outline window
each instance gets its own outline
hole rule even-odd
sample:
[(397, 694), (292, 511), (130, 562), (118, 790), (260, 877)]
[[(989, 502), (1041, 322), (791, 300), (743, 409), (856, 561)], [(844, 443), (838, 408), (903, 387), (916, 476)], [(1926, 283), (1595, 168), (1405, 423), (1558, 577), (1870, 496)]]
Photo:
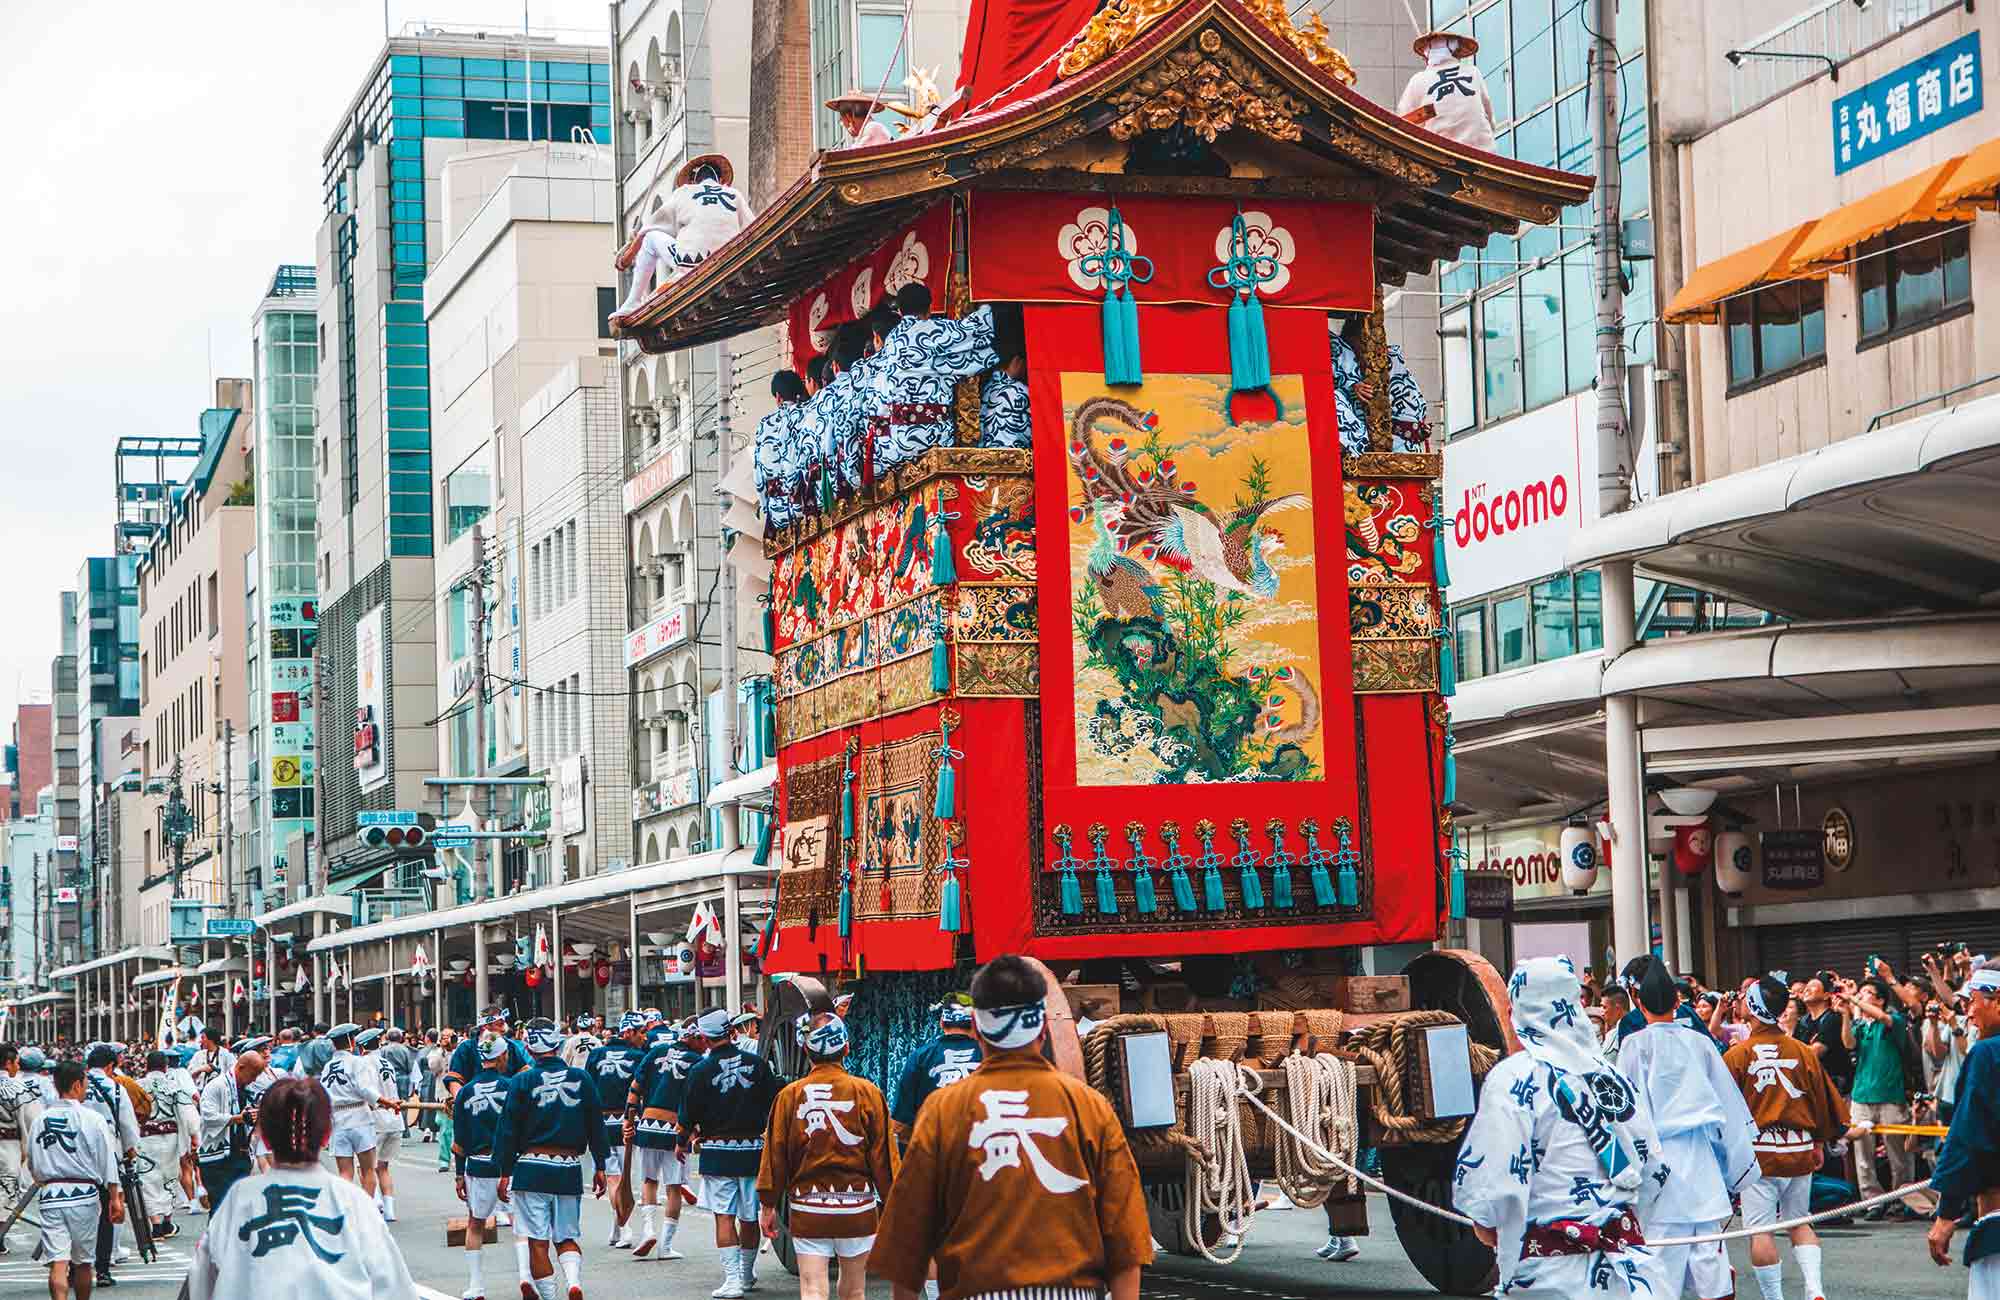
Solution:
[(455, 540), (489, 515), (493, 504), (493, 477), (489, 449), (484, 447), (447, 476), (444, 487), (447, 543)]
[(1600, 583), (1600, 573), (1595, 570), (1585, 570), (1576, 573), (1574, 577), (1577, 617), (1577, 651), (1582, 652), (1598, 650), (1603, 647), (1603, 628)]
[(1562, 574), (1534, 586), (1530, 593), (1535, 658), (1539, 662), (1566, 657), (1577, 652), (1576, 615), (1570, 575)]
[(1455, 435), (1472, 429), (1477, 421), (1473, 392), (1475, 369), (1472, 343), (1469, 307), (1460, 307), (1443, 314), (1440, 331), (1446, 427), (1447, 436)]
[(1510, 287), (1481, 300), (1479, 307), (1481, 325), (1480, 334), (1483, 356), (1483, 416), (1490, 421), (1517, 414), (1524, 408), (1521, 378), (1521, 349), (1518, 288)]
[[(856, 50), (855, 63), (859, 87), (871, 92), (885, 83), (892, 88), (900, 88), (908, 72), (908, 42), (903, 35), (907, 16), (901, 0), (892, 7), (858, 7), (855, 16)], [(898, 119), (884, 109), (874, 116), (893, 129)]]
[(1530, 661), (1532, 649), (1529, 638), (1528, 599), (1526, 595), (1519, 595), (1496, 602), (1493, 607), (1497, 671), (1504, 671), (1523, 666)]
[(1855, 270), (1860, 307), (1859, 337), (1864, 340), (1914, 328), (1970, 302), (1969, 225), (1962, 223), (1926, 223), (1898, 227), (1862, 245)]
[(609, 318), (616, 311), (618, 303), (616, 288), (596, 287), (596, 298), (598, 327), (597, 338), (602, 339), (609, 339), (613, 337)]
[(1482, 604), (1455, 610), (1453, 617), (1457, 673), (1460, 680), (1468, 680), (1485, 675), (1487, 670), (1485, 642), (1486, 609)]
[(1724, 310), (1731, 386), (1744, 385), (1824, 357), (1824, 285), (1822, 281), (1800, 280), (1771, 285), (1726, 299)]

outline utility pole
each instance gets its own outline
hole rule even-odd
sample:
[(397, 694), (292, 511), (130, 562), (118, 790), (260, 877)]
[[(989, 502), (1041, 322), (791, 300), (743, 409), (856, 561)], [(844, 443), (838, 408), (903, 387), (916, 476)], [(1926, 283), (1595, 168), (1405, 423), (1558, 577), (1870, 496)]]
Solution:
[[(1620, 167), (1618, 140), (1620, 117), (1616, 0), (1588, 0), (1594, 33), (1589, 62), (1594, 152), (1597, 173), (1594, 264), (1596, 303), (1598, 506), (1600, 518), (1622, 511), (1630, 504), (1631, 472), (1625, 400), (1624, 296)], [(1636, 698), (1628, 694), (1605, 697), (1607, 800), (1613, 829), (1612, 872), (1614, 941), (1620, 963), (1650, 951), (1647, 825)], [(1607, 663), (1629, 648), (1637, 638), (1632, 565), (1626, 561), (1605, 564), (1600, 571), (1604, 647)], [(1663, 874), (1663, 895), (1671, 889)]]
[[(474, 773), (479, 779), (488, 776), (487, 752), (488, 748), (487, 721), (488, 675), (486, 624), (487, 551), (483, 524), (475, 523), (472, 530), (474, 560), (471, 572), (463, 583), (472, 593), (472, 637), (476, 679), (474, 687), (475, 735)], [(494, 854), (498, 852), (498, 840), (486, 839), (475, 845), (475, 901), (485, 901), (493, 896)], [(495, 810), (493, 787), (485, 786), (485, 829), (494, 830)]]
[(185, 800), (182, 783), (183, 773), (182, 759), (177, 754), (170, 776), (170, 787), (163, 819), (163, 830), (171, 855), (171, 897), (179, 900), (182, 896), (182, 875), (186, 843), (192, 828), (192, 818)]
[[(723, 694), (721, 752), (725, 781), (736, 775), (738, 696), (737, 576), (723, 528), (718, 530), (721, 547), (721, 576), (723, 663)], [(726, 873), (723, 878), (725, 979), (730, 1007), (740, 1007), (744, 1000), (741, 930), (741, 894), (738, 877)], [(731, 458), (734, 357), (729, 341), (718, 343), (717, 373), (718, 395), (718, 484), (728, 476)], [(720, 847), (726, 854), (739, 846), (741, 817), (733, 801), (717, 811), (721, 824)], [(718, 509), (726, 498), (717, 490)]]
[(227, 905), (230, 916), (236, 914), (239, 899), (235, 866), (233, 823), (233, 720), (225, 719), (224, 734), (224, 757), (222, 777), (223, 825), (223, 872)]

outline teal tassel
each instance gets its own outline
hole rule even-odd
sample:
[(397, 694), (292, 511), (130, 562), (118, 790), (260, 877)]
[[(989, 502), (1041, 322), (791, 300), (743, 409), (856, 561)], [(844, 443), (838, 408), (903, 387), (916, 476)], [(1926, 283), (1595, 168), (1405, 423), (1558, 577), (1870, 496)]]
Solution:
[(1197, 907), (1191, 879), (1185, 866), (1177, 866), (1170, 873), (1170, 884), (1177, 908), (1184, 913), (1194, 913)]
[(1136, 911), (1142, 915), (1154, 914), (1158, 911), (1156, 889), (1152, 873), (1157, 861), (1145, 851), (1144, 838), (1145, 829), (1143, 824), (1135, 820), (1126, 826), (1127, 839), (1132, 849), (1132, 856), (1128, 864), (1132, 872)]
[(1240, 210), (1232, 220), (1230, 251), (1226, 260), (1209, 271), (1209, 285), (1230, 292), (1227, 322), (1233, 392), (1267, 389), (1272, 383), (1269, 350), (1258, 286), (1276, 278), (1283, 268), (1274, 257), (1249, 252), (1248, 226)]
[(1280, 910), (1291, 910), (1294, 906), (1291, 869), (1295, 860), (1285, 844), (1286, 828), (1282, 820), (1273, 818), (1266, 828), (1274, 846), (1268, 862), (1272, 871), (1272, 895), (1275, 906)]
[(1125, 289), (1115, 288), (1108, 291), (1102, 302), (1101, 319), (1105, 358), (1104, 374), (1107, 386), (1133, 385), (1141, 382), (1136, 354), (1136, 339), (1129, 333), (1125, 308), (1130, 301)]
[(1126, 372), (1129, 377), (1125, 382), (1136, 385), (1143, 383), (1143, 365), (1135, 297), (1128, 288), (1120, 292), (1117, 307), (1123, 340), (1122, 349), (1127, 368)]
[(1453, 867), (1450, 877), (1450, 898), (1449, 902), (1450, 916), (1455, 919), (1464, 919), (1466, 914), (1466, 893), (1465, 873), (1463, 868)]
[(1276, 908), (1283, 910), (1291, 910), (1294, 906), (1291, 871), (1289, 864), (1274, 869), (1272, 894)]
[(948, 871), (943, 887), (939, 927), (942, 932), (957, 933), (962, 931), (960, 884), (955, 872)]
[(767, 654), (775, 654), (775, 610), (769, 595), (758, 598), (763, 606), (762, 619), (765, 649)]
[(1268, 388), (1271, 382), (1271, 369), (1264, 315), (1259, 296), (1254, 291), (1243, 299), (1246, 341), (1248, 347), (1247, 368), (1252, 388)]
[(852, 839), (855, 833), (855, 813), (853, 787), (856, 776), (850, 764), (843, 767), (842, 780), (841, 824), (841, 837), (843, 841)]
[(1084, 258), (1080, 264), (1083, 275), (1099, 277), (1105, 293), (1101, 306), (1101, 328), (1104, 356), (1104, 375), (1107, 386), (1136, 385), (1143, 382), (1136, 302), (1128, 286), (1130, 282), (1149, 283), (1154, 273), (1151, 259), (1134, 255), (1128, 250), (1121, 213), (1114, 205), (1108, 213), (1105, 250)]
[(1256, 910), (1265, 907), (1265, 896), (1261, 879), (1257, 873), (1258, 854), (1250, 847), (1248, 822), (1240, 818), (1232, 823), (1232, 834), (1236, 839), (1238, 851), (1231, 861), (1239, 872), (1243, 904), (1247, 910)]
[(958, 581), (952, 544), (946, 523), (961, 517), (958, 513), (945, 511), (940, 501), (935, 524), (936, 535), (932, 551), (932, 579), (934, 584), (940, 586), (953, 584)]
[(1439, 644), (1438, 663), (1439, 694), (1447, 699), (1456, 695), (1456, 673), (1453, 640), (1449, 629), (1441, 627), (1434, 632)]
[(1221, 870), (1222, 859), (1213, 846), (1214, 824), (1204, 819), (1197, 823), (1196, 831), (1202, 845), (1202, 852), (1195, 864), (1203, 870), (1203, 899), (1206, 909), (1214, 914), (1225, 910), (1226, 900)]
[(1339, 906), (1347, 909), (1359, 906), (1359, 878), (1358, 871), (1359, 859), (1351, 845), (1351, 827), (1345, 818), (1336, 820), (1335, 829), (1339, 838), (1339, 850), (1335, 859), (1338, 865), (1337, 880), (1337, 899)]
[(753, 866), (763, 867), (769, 864), (776, 828), (776, 817), (766, 814), (757, 849), (753, 857)]
[(1080, 916), (1083, 910), (1080, 883), (1077, 873), (1080, 865), (1072, 851), (1072, 833), (1068, 825), (1057, 825), (1052, 833), (1061, 850), (1058, 858), (1060, 907), (1063, 915), (1069, 917)]
[(1116, 865), (1105, 851), (1105, 841), (1108, 834), (1107, 828), (1102, 823), (1093, 823), (1087, 832), (1095, 851), (1090, 862), (1094, 869), (1097, 906), (1099, 913), (1105, 915), (1116, 915), (1118, 911), (1114, 870)]
[(1447, 528), (1449, 522), (1444, 514), (1441, 489), (1434, 488), (1432, 492), (1433, 514), (1430, 521), (1433, 532), (1434, 584), (1441, 592), (1451, 584), (1447, 566)]
[(955, 716), (946, 711), (940, 722), (941, 744), (931, 752), (940, 762), (933, 813), (937, 819), (948, 821), (955, 818), (955, 773), (954, 760), (964, 760), (965, 754), (950, 745), (951, 732), (955, 726)]
[(850, 868), (843, 867), (841, 874), (842, 885), (838, 905), (838, 933), (843, 940), (852, 936), (852, 873)]
[(1171, 889), (1176, 906), (1183, 915), (1191, 915), (1197, 911), (1192, 881), (1188, 871), (1190, 860), (1180, 849), (1180, 830), (1177, 822), (1167, 821), (1161, 826), (1161, 835), (1168, 848), (1168, 852), (1161, 862), (1161, 867), (1168, 872)]
[(1232, 391), (1241, 391), (1255, 387), (1249, 380), (1248, 360), (1250, 345), (1244, 307), (1244, 297), (1233, 294), (1227, 312), (1227, 327), (1231, 364)]
[(1442, 802), (1447, 807), (1456, 802), (1456, 792), (1457, 774), (1455, 756), (1455, 738), (1448, 725), (1444, 730), (1442, 739), (1443, 757)]
[(1332, 906), (1337, 899), (1328, 870), (1328, 865), (1332, 858), (1319, 844), (1317, 838), (1317, 821), (1309, 817), (1302, 824), (1302, 829), (1307, 841), (1307, 851), (1301, 860), (1310, 867), (1310, 879), (1315, 905), (1321, 908)]
[(951, 684), (949, 650), (943, 618), (941, 612), (934, 621), (934, 643), (931, 654), (931, 685), (933, 690), (941, 693), (949, 691)]
[(1244, 866), (1241, 871), (1241, 883), (1245, 909), (1253, 910), (1265, 907), (1265, 898), (1261, 880), (1254, 866)]

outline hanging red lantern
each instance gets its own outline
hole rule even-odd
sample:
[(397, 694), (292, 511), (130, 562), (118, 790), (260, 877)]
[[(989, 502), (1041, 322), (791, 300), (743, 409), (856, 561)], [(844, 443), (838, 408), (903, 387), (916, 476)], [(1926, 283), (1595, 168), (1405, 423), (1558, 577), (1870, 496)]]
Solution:
[(462, 974), (461, 982), (464, 987), (471, 988), (475, 986), (475, 974), (469, 969)]
[(1685, 875), (1695, 876), (1711, 864), (1713, 857), (1714, 833), (1707, 821), (1695, 824), (1675, 826), (1673, 856), (1676, 867)]
[(607, 960), (599, 960), (595, 965), (593, 973), (596, 984), (601, 988), (609, 985), (612, 975), (612, 966)]
[(253, 976), (258, 979), (262, 979), (265, 975), (266, 970), (264, 961), (260, 959), (253, 963)]
[(542, 969), (538, 966), (531, 966), (526, 969), (523, 979), (528, 988), (538, 988), (542, 981)]

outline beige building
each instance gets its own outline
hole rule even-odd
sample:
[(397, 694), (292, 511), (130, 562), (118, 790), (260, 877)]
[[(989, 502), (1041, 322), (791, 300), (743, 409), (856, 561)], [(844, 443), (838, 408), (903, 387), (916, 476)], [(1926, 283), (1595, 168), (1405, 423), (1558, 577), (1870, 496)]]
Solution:
[(244, 379), (217, 380), (215, 405), (201, 415), (204, 450), (168, 521), (141, 560), (138, 571), (141, 630), (140, 776), (150, 812), (141, 836), (145, 869), (135, 941), (144, 946), (167, 942), (173, 859), (162, 820), (177, 759), (181, 790), (195, 829), (185, 848), (181, 894), (222, 908), (229, 899), (222, 852), (224, 743), (231, 728), (239, 743), (245, 729), (245, 612), (242, 583), (246, 555), (254, 548), (256, 524), (251, 485), (251, 382)]

